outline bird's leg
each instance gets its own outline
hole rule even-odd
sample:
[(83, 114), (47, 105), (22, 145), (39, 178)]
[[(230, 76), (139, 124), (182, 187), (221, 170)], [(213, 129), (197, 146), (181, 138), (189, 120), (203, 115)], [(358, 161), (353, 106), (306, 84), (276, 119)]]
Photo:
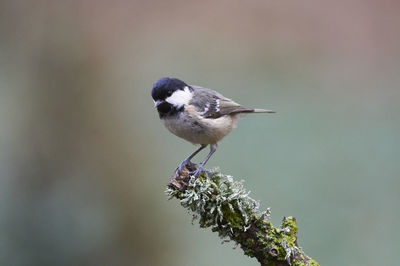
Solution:
[(190, 163), (191, 163), (191, 159), (196, 155), (203, 149), (208, 145), (206, 145), (202, 144), (201, 147), (194, 152), (181, 163), (178, 167), (176, 171), (179, 173), (181, 172), (184, 167)]
[(216, 150), (217, 148), (217, 144), (215, 143), (210, 145), (210, 151), (206, 158), (205, 159), (197, 169), (196, 171), (192, 172), (189, 173), (197, 178), (203, 170), (204, 167), (207, 162)]

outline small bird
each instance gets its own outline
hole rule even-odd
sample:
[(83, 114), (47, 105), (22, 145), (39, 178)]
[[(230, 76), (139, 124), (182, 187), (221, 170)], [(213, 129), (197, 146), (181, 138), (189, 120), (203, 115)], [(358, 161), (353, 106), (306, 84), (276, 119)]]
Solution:
[(205, 165), (217, 148), (217, 143), (232, 131), (240, 117), (248, 113), (276, 113), (271, 110), (249, 108), (241, 105), (225, 97), (216, 91), (198, 86), (190, 85), (176, 78), (171, 78), (165, 77), (158, 80), (152, 87), (151, 95), (154, 101), (154, 106), (158, 111), (160, 119), (168, 130), (172, 133), (194, 144), (200, 144), (201, 146), (181, 163), (177, 168), (178, 173), (191, 162), (192, 158), (208, 145), (210, 145), (210, 152), (197, 169), (189, 174), (198, 177), (203, 170)]

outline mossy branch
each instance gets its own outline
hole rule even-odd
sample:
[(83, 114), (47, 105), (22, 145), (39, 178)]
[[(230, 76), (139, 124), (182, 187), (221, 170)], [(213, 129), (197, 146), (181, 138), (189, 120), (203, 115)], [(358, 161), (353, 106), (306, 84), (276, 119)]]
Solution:
[(319, 264), (304, 253), (297, 243), (297, 228), (296, 219), (292, 217), (284, 217), (281, 227), (274, 227), (269, 220), (270, 208), (263, 212), (259, 212), (259, 203), (247, 195), (250, 193), (244, 189), (243, 182), (234, 181), (231, 176), (225, 175), (216, 170), (201, 174), (197, 179), (189, 175), (189, 171), (195, 170), (195, 164), (190, 164), (179, 174), (173, 176), (165, 193), (170, 197), (179, 199), (182, 206), (187, 209), (193, 214), (193, 220), (198, 219), (201, 228), (210, 227), (213, 232), (217, 232), (224, 241), (233, 241), (243, 249), (245, 255), (256, 258), (262, 265), (274, 266), (289, 265), (302, 266), (306, 265), (315, 266)]

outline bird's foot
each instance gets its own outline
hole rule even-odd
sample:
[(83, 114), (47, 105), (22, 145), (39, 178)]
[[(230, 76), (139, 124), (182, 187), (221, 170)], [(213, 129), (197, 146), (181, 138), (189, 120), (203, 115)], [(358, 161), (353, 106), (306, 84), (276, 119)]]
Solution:
[(189, 171), (194, 168), (195, 168), (196, 165), (189, 160), (185, 160), (176, 168), (175, 172), (178, 174), (182, 173), (182, 171), (187, 169), (187, 171)]
[(194, 171), (189, 172), (189, 175), (194, 176), (196, 179), (204, 170), (202, 166), (199, 167)]
[(183, 172), (182, 171), (190, 162), (189, 160), (185, 160), (176, 168), (176, 172), (179, 173)]

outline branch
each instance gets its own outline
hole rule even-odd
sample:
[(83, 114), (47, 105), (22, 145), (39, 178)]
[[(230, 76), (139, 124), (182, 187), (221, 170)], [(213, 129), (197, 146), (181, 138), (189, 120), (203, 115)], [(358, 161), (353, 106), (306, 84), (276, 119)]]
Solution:
[(233, 241), (243, 249), (245, 255), (256, 258), (262, 266), (280, 266), (293, 265), (298, 266), (303, 265), (315, 266), (320, 265), (304, 253), (297, 243), (297, 228), (296, 219), (292, 217), (285, 217), (280, 228), (274, 227), (269, 220), (270, 208), (263, 212), (259, 212), (259, 203), (248, 196), (250, 192), (246, 191), (243, 186), (243, 181), (239, 182), (233, 180), (232, 176), (224, 175), (216, 170), (201, 174), (197, 179), (189, 175), (189, 171), (193, 171), (197, 168), (194, 164), (190, 164), (179, 174), (173, 176), (165, 193), (170, 197), (179, 199), (182, 206), (190, 211), (193, 215), (193, 220), (199, 219), (200, 227), (204, 228), (209, 227), (225, 241)]

